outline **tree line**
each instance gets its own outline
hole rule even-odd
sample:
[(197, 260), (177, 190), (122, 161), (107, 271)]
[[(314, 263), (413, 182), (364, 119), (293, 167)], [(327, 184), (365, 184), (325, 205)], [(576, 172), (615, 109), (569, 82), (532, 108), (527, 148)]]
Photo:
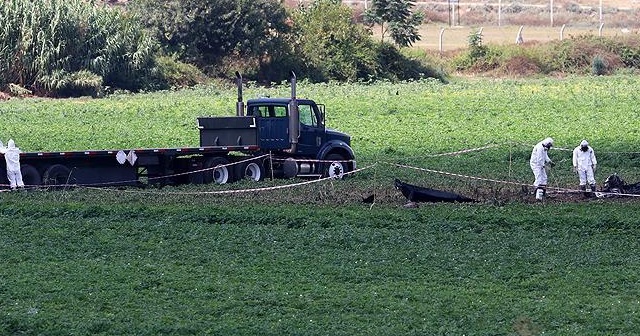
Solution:
[[(5, 23), (0, 31), (0, 90), (18, 95), (28, 94), (57, 97), (101, 94), (108, 90), (147, 91), (189, 86), (213, 77), (227, 77), (240, 70), (246, 78), (261, 82), (278, 82), (286, 79), (290, 70), (295, 70), (300, 77), (315, 81), (343, 81), (400, 80), (427, 77), (444, 78), (441, 73), (423, 62), (403, 54), (401, 47), (409, 46), (420, 38), (417, 31), (423, 16), (413, 11), (413, 3), (408, 0), (373, 0), (371, 9), (364, 14), (361, 22), (357, 22), (351, 9), (336, 0), (317, 0), (310, 4), (286, 9), (279, 0), (131, 0), (124, 6), (113, 7), (84, 0), (7, 0), (0, 2), (0, 20)], [(375, 26), (382, 28), (382, 41), (374, 40), (371, 29)], [(385, 34), (392, 39), (384, 42)]]

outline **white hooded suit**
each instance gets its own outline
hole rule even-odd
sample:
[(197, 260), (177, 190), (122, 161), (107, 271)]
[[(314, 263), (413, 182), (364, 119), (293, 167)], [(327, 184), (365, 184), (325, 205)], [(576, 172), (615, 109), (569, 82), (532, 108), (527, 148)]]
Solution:
[(579, 176), (580, 186), (585, 186), (587, 182), (591, 185), (595, 185), (596, 183), (595, 179), (594, 172), (596, 168), (597, 162), (593, 148), (590, 146), (586, 140), (583, 140), (580, 145), (573, 150), (573, 166)]
[(17, 185), (17, 187), (24, 187), (24, 183), (22, 179), (22, 176), (20, 168), (20, 154), (21, 152), (19, 148), (15, 146), (14, 140), (10, 139), (8, 142), (7, 147), (0, 147), (0, 153), (4, 154), (5, 159), (6, 163), (7, 177), (9, 181), (11, 189), (15, 189)]
[(530, 165), (535, 177), (534, 186), (546, 186), (547, 182), (547, 174), (545, 168), (545, 164), (552, 162), (548, 155), (548, 148), (553, 145), (553, 138), (546, 138), (540, 142), (535, 145), (532, 151), (530, 161)]

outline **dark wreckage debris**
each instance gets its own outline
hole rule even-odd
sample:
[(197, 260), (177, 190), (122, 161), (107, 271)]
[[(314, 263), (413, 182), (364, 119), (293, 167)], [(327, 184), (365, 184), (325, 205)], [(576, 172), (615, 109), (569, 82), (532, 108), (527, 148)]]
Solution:
[(631, 184), (627, 183), (616, 173), (608, 176), (603, 185), (602, 193), (595, 192), (598, 198), (609, 197), (620, 197), (626, 195), (640, 195), (640, 182)]
[(398, 179), (395, 179), (395, 187), (400, 190), (404, 197), (410, 202), (404, 206), (407, 207), (415, 207), (417, 202), (475, 202), (475, 200), (465, 196), (450, 192), (414, 185), (404, 182)]

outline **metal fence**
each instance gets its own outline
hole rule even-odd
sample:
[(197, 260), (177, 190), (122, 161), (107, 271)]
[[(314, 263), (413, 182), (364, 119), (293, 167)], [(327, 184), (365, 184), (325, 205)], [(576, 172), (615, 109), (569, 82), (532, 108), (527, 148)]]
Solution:
[[(609, 26), (634, 28), (640, 26), (640, 0), (583, 0), (579, 1), (549, 0), (504, 1), (500, 0), (481, 1), (447, 0), (423, 1), (413, 1), (416, 9), (425, 12), (428, 22), (443, 22), (450, 26), (489, 25), (523, 25), (559, 27), (563, 25), (576, 25), (591, 26), (605, 23)], [(351, 7), (358, 11), (367, 9), (373, 4), (373, 0), (342, 0), (342, 3)], [(314, 0), (298, 0), (298, 3), (310, 3)]]
[(421, 39), (413, 44), (413, 47), (430, 50), (447, 51), (468, 47), (470, 34), (482, 34), (483, 44), (516, 44), (532, 42), (548, 42), (554, 40), (562, 40), (577, 36), (589, 35), (594, 36), (621, 37), (640, 34), (640, 30), (632, 29), (608, 28), (604, 25), (589, 27), (566, 26), (556, 27), (514, 26), (505, 26), (453, 27), (438, 25), (425, 25), (420, 28)]

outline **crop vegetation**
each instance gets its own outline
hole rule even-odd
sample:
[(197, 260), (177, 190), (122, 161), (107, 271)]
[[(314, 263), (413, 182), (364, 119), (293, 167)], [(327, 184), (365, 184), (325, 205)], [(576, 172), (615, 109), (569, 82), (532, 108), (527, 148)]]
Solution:
[[(326, 104), (328, 125), (351, 134), (359, 168), (368, 168), (343, 181), (324, 181), (300, 187), (229, 195), (212, 193), (259, 186), (251, 183), (115, 190), (81, 188), (0, 193), (0, 334), (134, 334), (147, 335), (258, 334), (357, 335), (382, 334), (428, 334), (579, 335), (632, 334), (639, 329), (638, 210), (636, 199), (556, 200), (534, 204), (520, 186), (534, 180), (527, 164), (532, 145), (550, 135), (557, 144), (549, 155), (558, 163), (550, 175), (550, 187), (573, 188), (578, 180), (570, 171), (570, 151), (585, 137), (594, 147), (599, 160), (598, 181), (616, 171), (632, 183), (640, 178), (637, 161), (637, 77), (620, 75), (556, 79), (503, 80), (478, 79), (456, 80), (446, 85), (434, 80), (376, 84), (298, 83), (298, 95)], [(234, 114), (235, 89), (230, 86), (204, 86), (186, 90), (133, 95), (121, 94), (101, 99), (12, 99), (0, 105), (2, 140), (12, 138), (26, 151), (197, 146), (196, 116)], [(416, 209), (403, 209), (404, 200), (392, 183), (395, 176), (416, 184), (459, 192), (481, 200), (473, 204), (424, 204)], [(249, 84), (244, 96), (288, 96), (287, 83), (267, 88)], [(267, 187), (300, 181), (266, 181), (259, 185)], [(377, 195), (375, 204), (362, 204), (362, 196)], [(447, 155), (441, 154), (488, 146), (483, 150)]]

